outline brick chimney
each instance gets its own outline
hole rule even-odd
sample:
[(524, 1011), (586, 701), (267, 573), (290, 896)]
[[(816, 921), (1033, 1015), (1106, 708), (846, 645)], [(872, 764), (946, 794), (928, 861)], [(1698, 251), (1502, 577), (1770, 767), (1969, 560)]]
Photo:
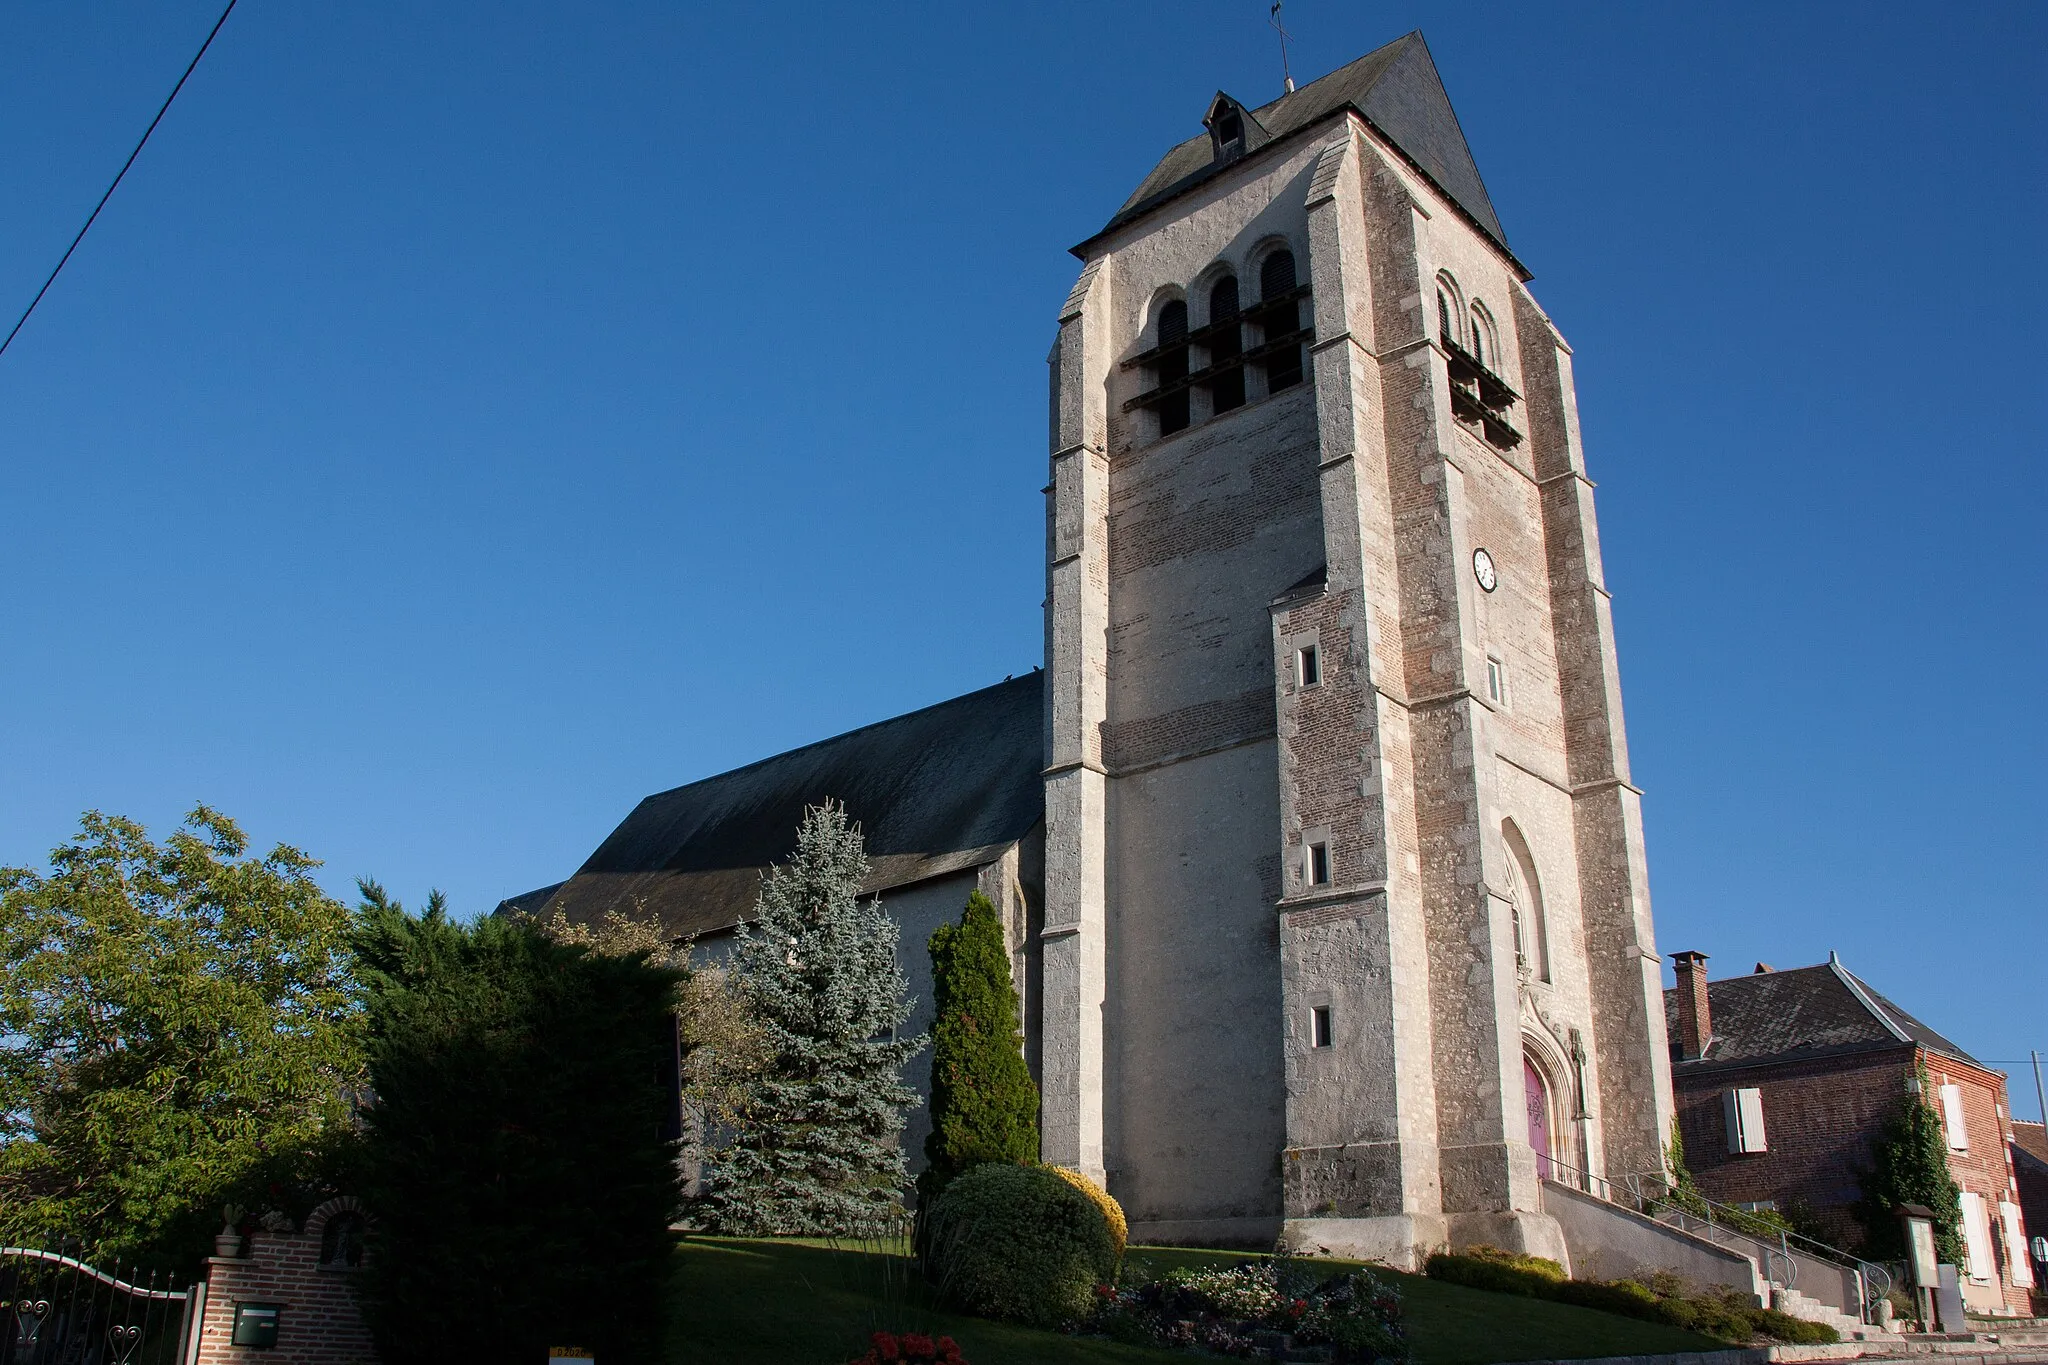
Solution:
[(1712, 1024), (1705, 964), (1708, 956), (1694, 951), (1682, 951), (1671, 954), (1676, 974), (1681, 1060), (1695, 1060), (1702, 1057), (1712, 1037)]

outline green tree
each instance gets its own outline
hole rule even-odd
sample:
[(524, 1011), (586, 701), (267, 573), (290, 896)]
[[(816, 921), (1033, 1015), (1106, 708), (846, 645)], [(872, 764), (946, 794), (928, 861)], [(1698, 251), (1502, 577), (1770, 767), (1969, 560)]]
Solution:
[(650, 960), (684, 973), (676, 1014), (681, 1098), (695, 1129), (731, 1129), (744, 1120), (750, 1083), (768, 1059), (767, 1037), (729, 969), (715, 963), (692, 962), (690, 940), (671, 938), (656, 915), (611, 909), (592, 921), (572, 921), (558, 908), (549, 918), (526, 917), (551, 938), (615, 957), (644, 951)]
[(49, 1236), (76, 1239), (90, 1254), (182, 1268), (196, 1264), (226, 1202), (294, 1214), (320, 1192), (350, 1129), (350, 1098), (361, 1077), (346, 967), (346, 910), (313, 882), (316, 861), (288, 845), (251, 857), (245, 835), (227, 816), (200, 805), (163, 845), (134, 821), (88, 812), (74, 841), (52, 851), (47, 870), (0, 868), (0, 1236), (13, 1241)]
[(1867, 1252), (1877, 1259), (1904, 1259), (1909, 1253), (1900, 1221), (1894, 1212), (1900, 1204), (1922, 1204), (1933, 1212), (1936, 1248), (1940, 1261), (1960, 1266), (1964, 1260), (1959, 1188), (1948, 1168), (1946, 1135), (1927, 1098), (1931, 1092), (1925, 1067), (1917, 1069), (1918, 1091), (1904, 1095), (1875, 1142), (1872, 1165), (1861, 1173), (1862, 1197), (1855, 1212), (1867, 1235)]
[(468, 926), (450, 922), (438, 894), (417, 917), (366, 882), (354, 940), (365, 997), (371, 1102), (366, 1108), (359, 1186), (373, 1218), (361, 1290), (367, 1318), (386, 1365), (534, 1361), (551, 1345), (584, 1345), (617, 1365), (655, 1361), (673, 1244), (669, 1229), (679, 1206), (671, 1102), (661, 1063), (673, 1048), (672, 1018), (681, 973), (639, 950), (610, 955), (556, 941), (527, 921), (488, 917)]
[(982, 1162), (1035, 1163), (1039, 1157), (1038, 1094), (1025, 1062), (1018, 1020), (1019, 1000), (1013, 984), (1004, 928), (992, 902), (980, 890), (970, 894), (959, 925), (941, 924), (929, 938), (935, 1009), (930, 1096), (931, 1131), (924, 1143), (927, 1166), (918, 1178), (919, 1204), (924, 1209), (955, 1177)]
[(731, 958), (736, 977), (766, 1033), (769, 1059), (751, 1085), (746, 1120), (713, 1159), (703, 1213), (713, 1227), (740, 1235), (800, 1234), (863, 1237), (885, 1235), (899, 1223), (906, 1176), (899, 1134), (915, 1093), (901, 1083), (901, 1069), (926, 1040), (896, 1035), (910, 1011), (905, 978), (896, 963), (900, 932), (875, 899), (859, 896), (869, 869), (861, 835), (840, 806), (828, 804), (806, 811), (795, 854), (765, 877), (753, 920), (740, 934)]

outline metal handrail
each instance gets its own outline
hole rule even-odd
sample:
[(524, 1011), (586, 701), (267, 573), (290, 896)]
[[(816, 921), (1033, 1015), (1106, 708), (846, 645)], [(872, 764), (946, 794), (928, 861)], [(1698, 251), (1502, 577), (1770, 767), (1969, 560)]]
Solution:
[[(1790, 1277), (1776, 1282), (1789, 1289), (1796, 1287), (1795, 1251), (1841, 1268), (1856, 1271), (1865, 1318), (1876, 1300), (1887, 1296), (1895, 1280), (1887, 1268), (1806, 1235), (1782, 1229), (1760, 1234), (1741, 1225), (1755, 1217), (1755, 1213), (1713, 1201), (1695, 1190), (1686, 1192), (1685, 1202), (1697, 1201), (1705, 1216), (1693, 1213), (1682, 1203), (1667, 1174), (1660, 1171), (1630, 1175), (1626, 1181), (1638, 1204), (1647, 1210), (1664, 1207), (1681, 1218), (1690, 1217), (1713, 1230), (1744, 1238), (1766, 1253), (1766, 1278), (1770, 1278), (1767, 1259), (1775, 1254), (1790, 1271)], [(1662, 1195), (1646, 1190), (1645, 1182), (1653, 1182), (1664, 1191)], [(1714, 1216), (1717, 1210), (1723, 1216), (1718, 1224)]]
[[(1615, 1182), (1550, 1157), (1539, 1157), (1539, 1169), (1550, 1179), (1550, 1172), (1562, 1173), (1558, 1183), (1571, 1184), (1604, 1201), (1639, 1211), (1661, 1221), (1670, 1221), (1682, 1231), (1692, 1232), (1686, 1221), (1703, 1226), (1711, 1233), (1739, 1238), (1754, 1246), (1763, 1278), (1787, 1290), (1796, 1289), (1798, 1270), (1797, 1253), (1856, 1272), (1862, 1319), (1870, 1322), (1875, 1303), (1888, 1294), (1896, 1279), (1889, 1268), (1799, 1233), (1782, 1230), (1760, 1235), (1741, 1226), (1755, 1216), (1753, 1212), (1718, 1203), (1692, 1190), (1687, 1199), (1696, 1199), (1704, 1215), (1695, 1214), (1679, 1203), (1669, 1177), (1663, 1172), (1632, 1173), (1621, 1182), (1629, 1197), (1617, 1199)], [(1663, 1190), (1661, 1194), (1648, 1188), (1650, 1181)]]

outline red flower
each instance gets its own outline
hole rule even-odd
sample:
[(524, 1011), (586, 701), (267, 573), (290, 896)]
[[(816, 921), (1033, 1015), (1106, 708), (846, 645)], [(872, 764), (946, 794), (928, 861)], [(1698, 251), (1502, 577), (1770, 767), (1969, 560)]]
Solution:
[(942, 1336), (937, 1341), (937, 1358), (944, 1365), (965, 1365), (960, 1349), (954, 1339), (949, 1336)]
[(914, 1333), (903, 1336), (901, 1340), (901, 1349), (904, 1356), (928, 1358), (934, 1354), (934, 1343), (929, 1336)]
[(898, 1339), (885, 1331), (877, 1331), (871, 1337), (876, 1355), (883, 1361), (892, 1362), (898, 1360), (901, 1354)]

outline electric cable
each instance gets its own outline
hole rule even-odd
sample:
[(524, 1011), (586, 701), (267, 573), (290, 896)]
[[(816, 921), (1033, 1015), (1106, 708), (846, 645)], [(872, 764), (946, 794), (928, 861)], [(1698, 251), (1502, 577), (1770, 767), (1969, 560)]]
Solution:
[(227, 20), (238, 0), (230, 0), (210, 32), (87, 219), (4, 341), (0, 341), (0, 356), (11, 345), (75, 251), (131, 167)]

